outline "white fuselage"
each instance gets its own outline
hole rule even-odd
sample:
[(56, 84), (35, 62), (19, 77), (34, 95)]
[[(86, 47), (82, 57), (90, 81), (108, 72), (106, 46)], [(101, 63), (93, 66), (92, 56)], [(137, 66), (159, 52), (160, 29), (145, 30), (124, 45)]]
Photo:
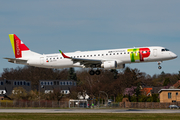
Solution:
[[(82, 59), (88, 60), (100, 60), (102, 63), (106, 61), (116, 61), (118, 66), (117, 65), (117, 69), (122, 67), (119, 65), (131, 63), (150, 62), (155, 62), (169, 60), (173, 59), (177, 57), (177, 55), (167, 49), (166, 49), (163, 47), (141, 47), (139, 48), (133, 48), (119, 49), (115, 49), (103, 50), (93, 51), (75, 52), (65, 53), (66, 55), (72, 58)], [(27, 59), (27, 65), (35, 66), (39, 67), (50, 68), (60, 68), (79, 67), (87, 67), (80, 62), (75, 62), (71, 59), (64, 58), (61, 53), (56, 53), (58, 54), (51, 54), (35, 55), (30, 57), (24, 58), (22, 59)]]

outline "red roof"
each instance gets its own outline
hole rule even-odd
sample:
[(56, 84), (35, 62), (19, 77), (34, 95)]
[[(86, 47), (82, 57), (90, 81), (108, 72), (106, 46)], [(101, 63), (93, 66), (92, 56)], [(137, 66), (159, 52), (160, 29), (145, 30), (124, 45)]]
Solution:
[(141, 90), (142, 94), (143, 94), (147, 96), (150, 92), (151, 93), (152, 88), (144, 88)]
[(179, 80), (173, 85), (175, 88), (179, 88), (180, 86), (180, 80)]

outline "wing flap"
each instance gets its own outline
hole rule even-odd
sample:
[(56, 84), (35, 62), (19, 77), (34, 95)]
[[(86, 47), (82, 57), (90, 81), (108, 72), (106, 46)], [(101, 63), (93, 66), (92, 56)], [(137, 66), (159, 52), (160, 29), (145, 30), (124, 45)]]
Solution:
[(87, 59), (75, 58), (71, 58), (74, 63), (79, 62), (80, 62), (80, 64), (85, 66), (86, 67), (92, 67), (92, 65), (95, 65), (101, 67), (99, 66), (103, 63), (102, 62), (101, 60), (91, 59)]

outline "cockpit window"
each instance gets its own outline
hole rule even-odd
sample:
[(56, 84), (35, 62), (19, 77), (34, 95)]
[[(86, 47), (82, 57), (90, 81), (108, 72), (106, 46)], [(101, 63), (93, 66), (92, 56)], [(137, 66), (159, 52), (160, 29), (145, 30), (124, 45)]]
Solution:
[(167, 51), (169, 51), (169, 49), (164, 49)]
[(169, 51), (169, 49), (165, 49), (167, 48), (163, 49), (161, 50), (163, 51)]

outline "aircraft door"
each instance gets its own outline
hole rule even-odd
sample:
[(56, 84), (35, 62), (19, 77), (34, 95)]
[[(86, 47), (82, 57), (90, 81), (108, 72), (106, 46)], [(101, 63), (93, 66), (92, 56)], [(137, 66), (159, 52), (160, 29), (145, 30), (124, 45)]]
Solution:
[(157, 57), (157, 49), (154, 49), (153, 52), (154, 57)]
[(44, 63), (44, 57), (40, 57), (40, 64), (43, 65)]

